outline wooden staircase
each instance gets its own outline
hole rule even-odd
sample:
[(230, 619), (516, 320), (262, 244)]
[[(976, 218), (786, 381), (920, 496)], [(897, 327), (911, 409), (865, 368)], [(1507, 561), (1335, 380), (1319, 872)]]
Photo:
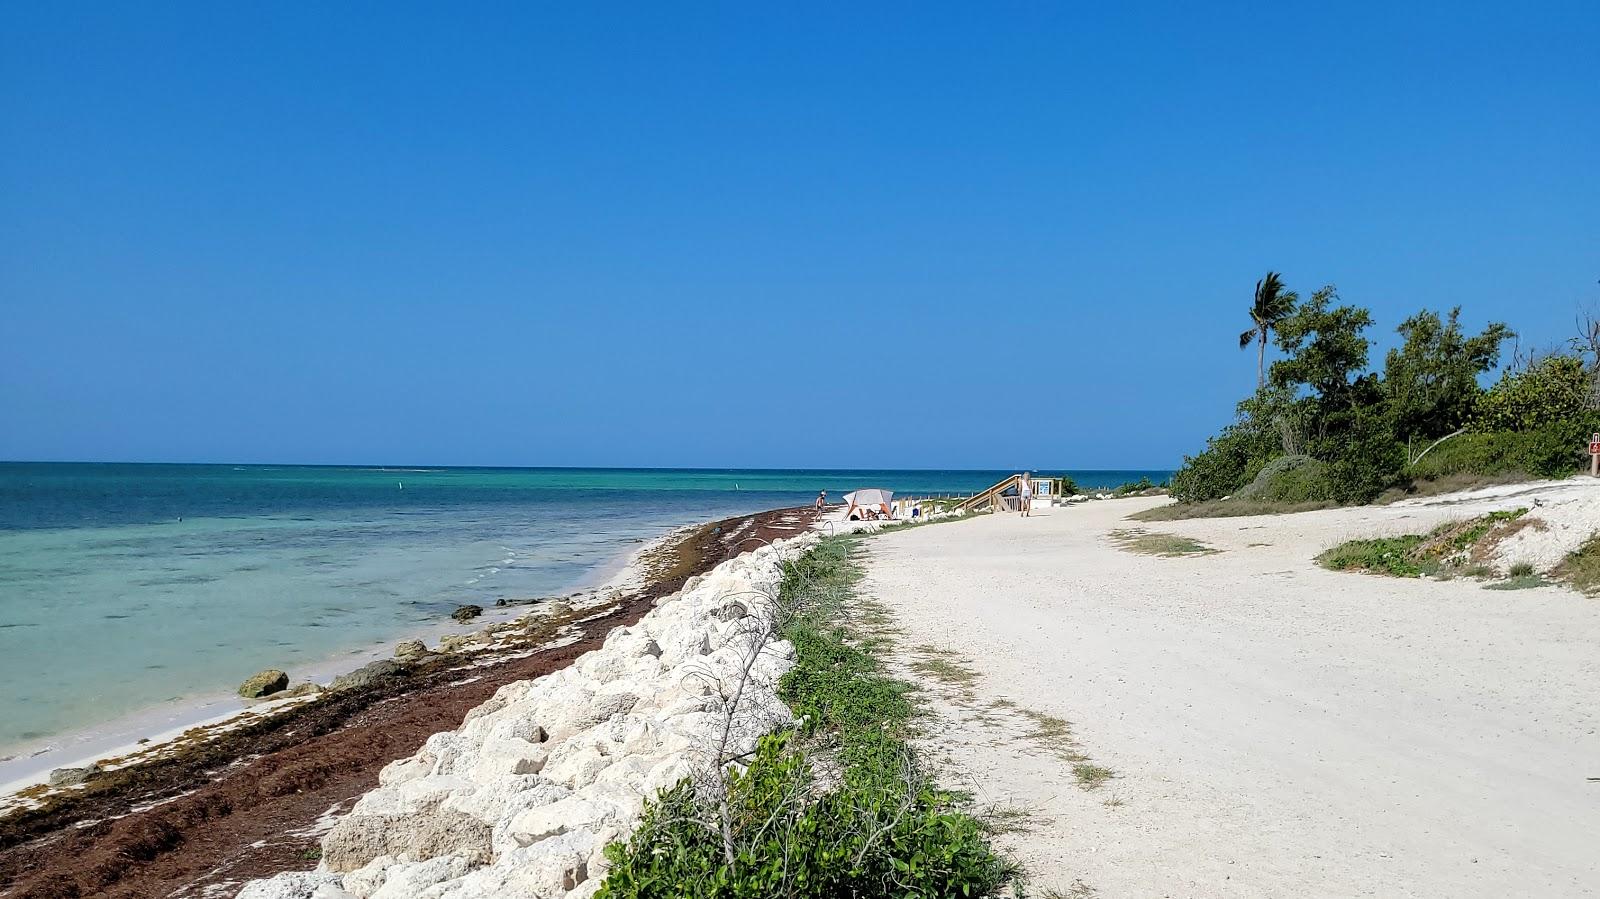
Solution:
[(962, 502), (957, 508), (968, 510), (975, 510), (989, 508), (999, 511), (1016, 511), (1018, 500), (1017, 496), (1007, 497), (1002, 494), (1008, 489), (1018, 487), (1022, 474), (1014, 474)]

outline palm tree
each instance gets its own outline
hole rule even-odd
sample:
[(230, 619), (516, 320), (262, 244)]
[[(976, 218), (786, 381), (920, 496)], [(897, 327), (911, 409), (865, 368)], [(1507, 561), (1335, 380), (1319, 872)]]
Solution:
[(1239, 345), (1242, 351), (1255, 341), (1258, 345), (1258, 390), (1264, 386), (1264, 355), (1268, 334), (1276, 328), (1277, 324), (1293, 313), (1299, 297), (1295, 291), (1285, 289), (1278, 273), (1269, 271), (1256, 285), (1253, 305), (1250, 311), (1253, 326), (1240, 334)]

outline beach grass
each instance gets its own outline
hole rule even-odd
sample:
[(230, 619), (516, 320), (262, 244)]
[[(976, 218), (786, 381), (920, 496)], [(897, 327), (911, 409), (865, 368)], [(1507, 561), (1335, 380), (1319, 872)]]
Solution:
[(917, 657), (910, 663), (910, 667), (914, 672), (959, 690), (965, 695), (970, 695), (972, 686), (978, 681), (979, 676), (976, 671), (966, 665), (958, 654), (930, 646), (924, 645), (916, 648), (915, 653)]
[(1600, 593), (1600, 534), (1596, 534), (1569, 555), (1551, 572), (1552, 576), (1568, 584), (1580, 592), (1590, 596)]
[(1086, 761), (1077, 763), (1073, 767), (1073, 773), (1079, 784), (1086, 790), (1095, 790), (1117, 776), (1112, 769)]
[(1147, 522), (1195, 519), (1289, 514), (1335, 508), (1337, 504), (1330, 502), (1277, 503), (1273, 502), (1228, 499), (1193, 503), (1175, 503), (1135, 512), (1127, 517), (1133, 520)]
[(1485, 589), (1502, 590), (1513, 590), (1530, 589), (1548, 585), (1550, 582), (1537, 574), (1510, 577), (1502, 581), (1485, 585)]
[(1125, 551), (1167, 558), (1213, 554), (1218, 550), (1192, 538), (1135, 528), (1111, 531), (1110, 537)]

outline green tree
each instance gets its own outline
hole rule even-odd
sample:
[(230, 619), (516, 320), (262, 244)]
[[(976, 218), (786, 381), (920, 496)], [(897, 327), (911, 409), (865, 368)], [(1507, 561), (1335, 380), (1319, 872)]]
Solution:
[(1515, 335), (1504, 323), (1490, 323), (1479, 336), (1465, 337), (1459, 322), (1460, 307), (1455, 307), (1444, 317), (1427, 309), (1404, 321), (1397, 330), (1404, 339), (1402, 346), (1387, 353), (1383, 389), (1399, 438), (1436, 439), (1465, 427), (1483, 391), (1478, 377), (1497, 366), (1503, 342)]
[(1358, 397), (1355, 390), (1367, 365), (1370, 343), (1363, 333), (1372, 324), (1370, 312), (1362, 308), (1344, 305), (1329, 308), (1338, 297), (1335, 287), (1328, 285), (1315, 292), (1310, 300), (1276, 325), (1276, 344), (1287, 358), (1276, 361), (1270, 369), (1273, 386), (1295, 389), (1308, 386), (1323, 405), (1349, 406)]
[(1285, 289), (1278, 273), (1270, 271), (1257, 283), (1250, 315), (1253, 325), (1240, 334), (1239, 343), (1241, 351), (1255, 341), (1258, 348), (1258, 389), (1265, 386), (1265, 370), (1264, 351), (1269, 335), (1281, 321), (1293, 313), (1298, 296), (1294, 291)]
[(1278, 324), (1277, 344), (1287, 357), (1274, 363), (1270, 372), (1273, 386), (1303, 395), (1301, 419), (1307, 424), (1307, 451), (1310, 456), (1328, 464), (1328, 489), (1332, 498), (1342, 503), (1366, 502), (1399, 481), (1405, 460), (1403, 449), (1395, 438), (1393, 418), (1385, 399), (1378, 374), (1366, 373), (1370, 344), (1364, 332), (1372, 324), (1370, 312), (1364, 308), (1333, 304), (1340, 298), (1331, 284), (1319, 290), (1291, 316)]

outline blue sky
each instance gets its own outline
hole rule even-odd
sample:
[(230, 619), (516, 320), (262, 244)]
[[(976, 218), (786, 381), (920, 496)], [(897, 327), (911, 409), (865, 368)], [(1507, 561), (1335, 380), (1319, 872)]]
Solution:
[[(0, 40), (0, 458), (548, 465), (1168, 468), (1200, 447), (1254, 383), (1254, 356), (1236, 348), (1253, 282), (1272, 267), (1304, 294), (1327, 281), (1376, 314), (1380, 345), (1408, 313), (1460, 304), (1470, 325), (1503, 318), (1537, 346), (1569, 337), (1575, 311), (1600, 303), (1600, 17), (1591, 3), (1295, 5), (793, 4), (27, 4), (6, 1)], [(856, 410), (882, 430), (864, 440)]]

